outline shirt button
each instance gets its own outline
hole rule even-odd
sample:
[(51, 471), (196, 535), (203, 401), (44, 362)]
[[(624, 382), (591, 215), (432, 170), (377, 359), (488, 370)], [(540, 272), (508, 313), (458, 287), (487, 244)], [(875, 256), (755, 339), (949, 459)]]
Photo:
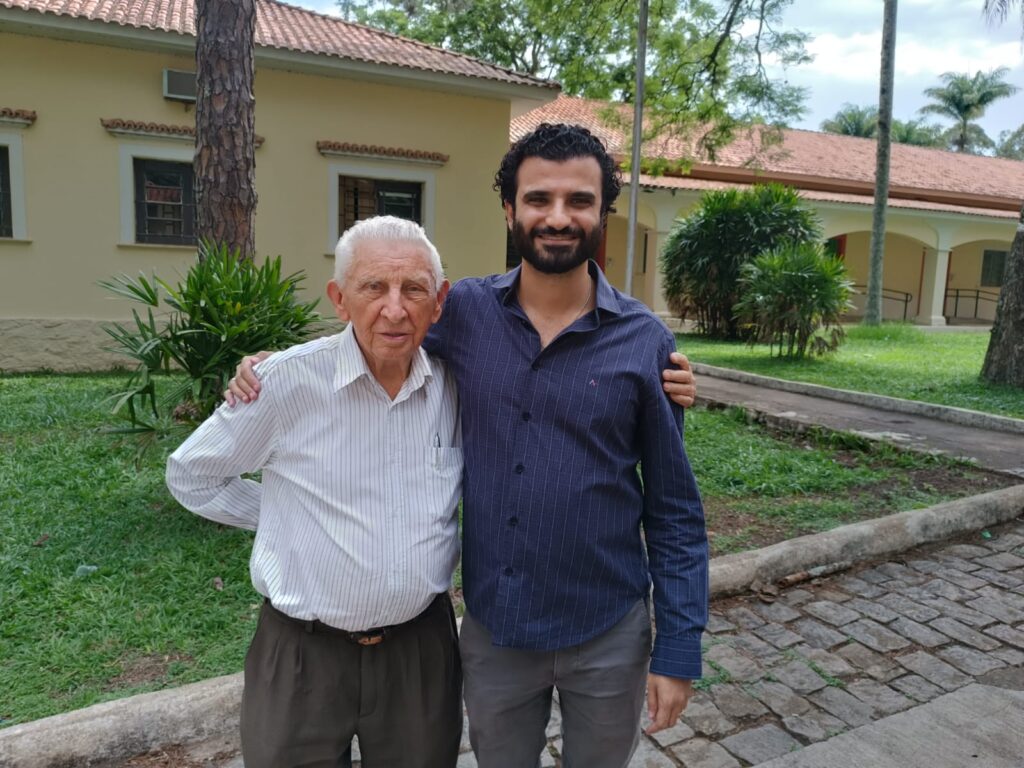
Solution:
[(531, 419), (531, 415), (529, 412), (525, 412), (522, 414), (522, 418), (524, 422), (529, 422)]
[(516, 474), (523, 474), (523, 473), (525, 469), (524, 465), (520, 463), (515, 466), (514, 470)]
[(540, 367), (539, 363), (534, 362), (531, 366), (532, 371), (537, 371), (541, 368)]
[(516, 527), (518, 524), (518, 518), (514, 516), (513, 516), (509, 518), (508, 523), (510, 527)]
[(511, 576), (514, 574), (514, 570), (511, 566), (504, 568), (504, 574), (507, 576)]

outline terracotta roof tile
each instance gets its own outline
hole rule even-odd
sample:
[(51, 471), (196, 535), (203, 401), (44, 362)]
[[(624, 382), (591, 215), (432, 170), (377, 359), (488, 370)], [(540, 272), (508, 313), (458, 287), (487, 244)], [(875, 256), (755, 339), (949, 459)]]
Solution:
[[(875, 141), (803, 130), (783, 130), (781, 145), (761, 151), (759, 135), (744, 135), (720, 150), (714, 164), (698, 158), (692, 172), (693, 176), (712, 176), (739, 172), (751, 174), (751, 162), (765, 180), (781, 179), (797, 187), (834, 185), (866, 193), (870, 204), (875, 168)], [(1024, 162), (956, 153), (939, 149), (893, 144), (890, 171), (891, 201), (902, 198), (910, 205), (912, 198), (924, 196), (937, 205), (951, 204), (957, 209), (976, 206), (995, 210), (1019, 208), (1024, 196)], [(622, 130), (606, 126), (599, 113), (608, 107), (607, 103), (560, 96), (556, 100), (512, 120), (510, 132), (513, 141), (543, 122), (562, 122), (586, 125), (602, 139), (613, 154), (624, 155), (629, 143)], [(644, 145), (644, 156), (678, 160), (688, 158), (688, 143), (674, 137), (660, 137)], [(913, 201), (914, 207), (926, 208), (927, 199)]]
[[(273, 0), (257, 0), (256, 40), (257, 46), (328, 56), (360, 62), (389, 65), (409, 69), (478, 78), (512, 84), (557, 89), (558, 84), (501, 68), (473, 58)], [(158, 30), (190, 36), (194, 36), (195, 22), (194, 0), (0, 0), (0, 7), (4, 7), (110, 23), (142, 29)]]
[[(118, 118), (100, 118), (101, 125), (107, 130), (114, 133), (144, 134), (148, 135), (174, 137), (189, 139), (195, 139), (195, 127), (191, 125), (171, 125), (153, 122), (136, 121)], [(257, 135), (254, 138), (254, 145), (258, 148), (265, 142), (264, 137)]]
[(360, 144), (327, 140), (321, 140), (316, 143), (318, 151), (325, 154), (337, 154), (356, 155), (413, 160), (442, 165), (447, 163), (450, 155), (431, 151)]
[(33, 124), (37, 118), (36, 112), (32, 110), (3, 107), (0, 110), (0, 121), (9, 121), (19, 123)]

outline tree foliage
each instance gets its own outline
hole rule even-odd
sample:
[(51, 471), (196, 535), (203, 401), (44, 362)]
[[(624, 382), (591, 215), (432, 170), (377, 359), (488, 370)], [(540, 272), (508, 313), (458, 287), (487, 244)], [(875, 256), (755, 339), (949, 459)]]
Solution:
[(891, 137), (893, 142), (924, 147), (941, 147), (946, 145), (946, 141), (942, 127), (934, 124), (927, 123), (922, 119), (914, 119), (903, 121), (895, 118), (892, 122)]
[(787, 244), (757, 256), (741, 269), (740, 298), (734, 310), (742, 325), (750, 330), (749, 338), (750, 344), (767, 342), (779, 356), (802, 358), (808, 353), (820, 355), (836, 350), (846, 335), (841, 324), (841, 317), (853, 307), (850, 301), (852, 282), (848, 279), (846, 268), (841, 259), (827, 254), (820, 243)]
[(845, 102), (832, 118), (827, 119), (820, 124), (821, 131), (842, 135), (866, 138), (872, 138), (876, 135), (878, 116), (877, 106), (871, 105), (861, 106)]
[(743, 265), (761, 253), (784, 245), (819, 241), (822, 234), (820, 221), (814, 211), (799, 196), (795, 190), (775, 184), (755, 186), (747, 190), (731, 189), (705, 193), (695, 210), (684, 219), (679, 219), (668, 237), (660, 259), (665, 297), (671, 309), (679, 318), (695, 315), (699, 332), (713, 337), (736, 339), (742, 336), (733, 309), (739, 298), (739, 281)]
[(995, 145), (975, 121), (981, 118), (989, 106), (996, 101), (1011, 96), (1019, 90), (1016, 86), (1006, 82), (1005, 78), (1010, 70), (1006, 67), (1001, 67), (988, 72), (978, 71), (974, 74), (947, 72), (940, 76), (943, 85), (926, 89), (923, 93), (934, 101), (918, 110), (922, 114), (932, 114), (952, 119), (954, 124), (947, 133), (950, 148), (960, 152), (977, 153), (984, 149), (990, 149)]
[[(757, 120), (780, 125), (802, 113), (804, 90), (767, 77), (766, 60), (789, 66), (807, 61), (804, 33), (778, 29), (782, 11), (792, 0), (727, 0), (723, 5), (704, 0), (651, 0), (645, 95), (650, 133), (697, 136), (695, 150), (711, 153), (734, 135), (737, 127)], [(567, 94), (595, 99), (633, 102), (637, 4), (628, 0), (339, 0), (339, 7), (348, 19), (471, 55), (501, 66), (540, 77), (557, 80)]]
[(1002, 131), (999, 136), (995, 149), (996, 156), (1006, 158), (1018, 160), (1024, 160), (1024, 124), (1013, 131)]

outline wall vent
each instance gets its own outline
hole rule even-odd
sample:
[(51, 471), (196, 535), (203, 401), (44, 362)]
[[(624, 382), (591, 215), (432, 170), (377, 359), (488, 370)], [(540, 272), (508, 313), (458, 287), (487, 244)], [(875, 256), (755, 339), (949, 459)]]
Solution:
[(163, 92), (164, 98), (171, 100), (194, 103), (196, 99), (197, 88), (196, 83), (196, 73), (169, 69), (163, 69)]

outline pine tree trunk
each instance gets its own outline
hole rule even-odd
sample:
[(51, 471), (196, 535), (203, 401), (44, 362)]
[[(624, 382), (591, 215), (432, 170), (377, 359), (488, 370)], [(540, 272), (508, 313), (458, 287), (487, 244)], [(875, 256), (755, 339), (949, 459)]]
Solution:
[(254, 253), (254, 214), (257, 200), (255, 188), (254, 57), (255, 0), (196, 0), (197, 68), (196, 143), (194, 170), (197, 205), (197, 234), (199, 238), (225, 244), (232, 250), (237, 249), (242, 257), (252, 257)]
[(893, 100), (897, 0), (885, 0), (882, 39), (876, 158), (876, 177), (869, 259), (869, 270), (864, 321), (865, 325), (879, 325), (882, 319), (883, 268), (887, 205), (890, 170), (892, 110)]
[(1002, 383), (1024, 388), (1024, 206), (1022, 206), (1015, 237), (1008, 257), (1001, 291), (996, 311), (996, 317), (981, 374), (984, 379), (996, 383)]

